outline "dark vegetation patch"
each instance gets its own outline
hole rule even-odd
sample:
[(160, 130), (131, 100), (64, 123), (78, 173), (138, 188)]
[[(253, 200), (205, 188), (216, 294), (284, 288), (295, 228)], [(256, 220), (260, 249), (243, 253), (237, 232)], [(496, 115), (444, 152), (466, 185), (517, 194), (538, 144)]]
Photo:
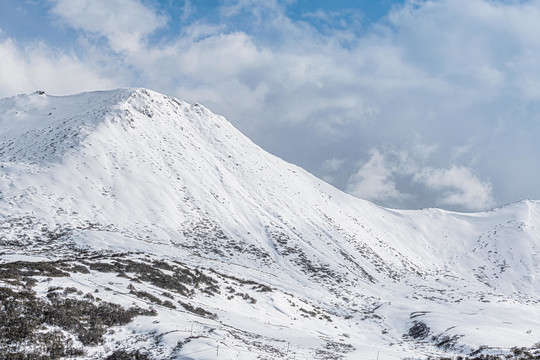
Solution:
[[(85, 261), (84, 264), (90, 267), (90, 269), (101, 272), (117, 273), (120, 276), (128, 278), (140, 282), (146, 282), (160, 288), (177, 293), (183, 296), (192, 296), (195, 289), (210, 295), (219, 293), (218, 281), (206, 275), (197, 269), (191, 270), (180, 266), (168, 264), (166, 261), (154, 261), (152, 264), (141, 261), (137, 261), (126, 259), (117, 259), (111, 262), (107, 261), (91, 262)], [(171, 272), (169, 274), (164, 271)]]
[(440, 334), (435, 336), (435, 335), (431, 337), (431, 341), (435, 344), (435, 346), (444, 350), (456, 349), (459, 339), (463, 337), (463, 335), (450, 335)]
[(435, 358), (431, 357), (427, 359), (430, 360), (489, 360), (540, 360), (540, 352), (533, 349), (525, 348), (513, 347), (510, 352), (504, 355), (481, 354), (475, 355), (464, 356), (450, 357), (445, 357)]
[(307, 318), (308, 317), (314, 317), (318, 314), (314, 311), (307, 310), (303, 308), (299, 308), (299, 312), (300, 310), (303, 314), (301, 315)]
[(130, 294), (132, 294), (143, 300), (147, 300), (158, 305), (167, 307), (172, 309), (176, 309), (176, 306), (169, 300), (162, 300), (156, 296), (145, 291), (137, 290), (134, 286), (130, 284), (127, 289), (130, 289)]
[(28, 347), (24, 350), (14, 347), (10, 347), (2, 342), (0, 346), (0, 359), (21, 360), (46, 360), (57, 359), (63, 357), (75, 357), (84, 355), (85, 353), (83, 349), (74, 347), (72, 339), (68, 338), (60, 331), (53, 331), (45, 333), (39, 333), (35, 335), (35, 341), (30, 344), (24, 344)]
[[(508, 351), (506, 348), (505, 350), (486, 346), (481, 346), (477, 349), (472, 351), (468, 356), (446, 357), (428, 357), (428, 360), (500, 360), (540, 360), (540, 342), (529, 348), (525, 347), (513, 347)], [(499, 352), (501, 354), (493, 354)]]
[(489, 352), (493, 353), (499, 349), (491, 348), (486, 346), (482, 346), (475, 350), (470, 353), (469, 356), (462, 357), (458, 355), (457, 360), (507, 360), (511, 359), (524, 360), (540, 360), (540, 343), (536, 343), (533, 347), (529, 348), (525, 347), (512, 347), (508, 353), (498, 355), (488, 354)]
[(335, 360), (339, 360), (344, 358), (344, 355), (331, 351), (324, 349), (317, 349), (315, 352), (315, 357), (316, 359)]
[(50, 287), (45, 296), (39, 296), (32, 289), (37, 282), (36, 276), (48, 277), (70, 277), (69, 273), (63, 270), (67, 268), (73, 271), (88, 272), (87, 268), (81, 265), (59, 261), (55, 262), (32, 262), (19, 261), (15, 262), (0, 264), (0, 278), (7, 286), (0, 287), (0, 359), (54, 359), (84, 355), (84, 349), (73, 344), (76, 338), (83, 346), (91, 346), (103, 343), (105, 334), (111, 327), (128, 324), (138, 315), (156, 315), (156, 311), (146, 310), (136, 307), (125, 309), (120, 305), (96, 299), (92, 296), (86, 296), (80, 299), (69, 296), (83, 294), (74, 287)]
[(206, 310), (200, 307), (195, 307), (190, 304), (180, 301), (179, 300), (179, 304), (186, 310), (194, 314), (212, 319), (217, 319), (217, 315)]
[(139, 350), (130, 351), (122, 349), (117, 349), (104, 360), (150, 360), (152, 359), (148, 353), (144, 353)]
[(422, 340), (429, 336), (430, 330), (430, 328), (424, 323), (420, 321), (415, 321), (414, 320), (413, 325), (405, 336), (406, 337), (417, 340)]
[(239, 278), (234, 276), (222, 273), (219, 272), (211, 268), (210, 267), (209, 271), (221, 277), (226, 279), (230, 279), (242, 286), (247, 285), (252, 285), (252, 289), (258, 292), (272, 292), (273, 290), (272, 288), (264, 284), (256, 282), (256, 281)]
[(230, 290), (228, 292), (233, 295), (229, 295), (227, 298), (228, 300), (232, 300), (235, 296), (242, 298), (242, 299), (247, 301), (251, 304), (255, 304), (257, 302), (255, 298), (252, 297), (247, 293), (236, 292), (235, 289), (229, 286), (230, 287), (226, 287)]
[(341, 353), (348, 353), (353, 351), (356, 349), (352, 345), (347, 343), (334, 341), (330, 339), (326, 339), (325, 349)]
[(125, 325), (131, 322), (134, 317), (141, 315), (149, 316), (156, 315), (155, 311), (142, 309), (137, 307), (133, 307), (126, 309), (117, 304), (103, 301), (96, 305), (92, 301), (67, 298), (61, 299), (53, 298), (50, 305), (45, 304), (43, 314), (44, 323), (57, 326), (71, 333), (74, 333), (84, 346), (93, 345), (97, 345), (103, 343), (103, 336), (111, 326)]
[(102, 301), (98, 305), (90, 301), (61, 297), (65, 294), (54, 290), (48, 293), (47, 299), (37, 297), (34, 291), (23, 289), (19, 291), (4, 287), (0, 291), (0, 359), (56, 359), (62, 357), (84, 354), (84, 350), (73, 346), (72, 335), (76, 338), (85, 346), (97, 345), (103, 342), (103, 336), (110, 327), (117, 325), (124, 325), (132, 321), (135, 316), (142, 315), (155, 315), (154, 312), (133, 307), (126, 310), (119, 305)]
[(69, 273), (62, 271), (56, 263), (50, 262), (34, 262), (18, 261), (16, 262), (0, 264), (0, 279), (4, 279), (21, 280), (26, 277), (34, 276), (57, 277), (70, 277)]
[(257, 284), (253, 286), (252, 289), (257, 291), (258, 292), (271, 292), (272, 290), (272, 288), (266, 285), (262, 284)]
[(306, 318), (317, 318), (317, 317), (321, 320), (325, 320), (329, 322), (333, 322), (332, 321), (331, 317), (327, 314), (323, 312), (321, 308), (315, 306), (314, 305), (313, 310), (308, 310), (304, 308), (300, 307), (299, 310), (301, 313), (300, 315)]

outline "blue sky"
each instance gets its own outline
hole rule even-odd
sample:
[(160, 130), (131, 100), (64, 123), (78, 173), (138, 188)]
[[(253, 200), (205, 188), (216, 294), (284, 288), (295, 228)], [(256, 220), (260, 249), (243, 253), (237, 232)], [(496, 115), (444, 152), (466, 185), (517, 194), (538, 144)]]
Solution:
[[(17, 39), (26, 41), (44, 39), (51, 45), (68, 46), (77, 35), (77, 32), (65, 27), (61, 27), (55, 19), (49, 12), (55, 1), (23, 0), (1, 0), (0, 5), (0, 23), (4, 32)], [(299, 0), (284, 2), (286, 15), (297, 21), (304, 21), (316, 26), (321, 25), (321, 20), (309, 15), (319, 12), (326, 13), (339, 13), (343, 15), (348, 12), (360, 21), (365, 28), (384, 17), (394, 5), (403, 4), (402, 0), (383, 0), (379, 1), (365, 0), (337, 0), (333, 1), (321, 0)], [(173, 38), (177, 36), (184, 22), (191, 23), (202, 19), (212, 23), (218, 23), (223, 19), (215, 9), (232, 1), (204, 0), (187, 2), (180, 0), (160, 0), (158, 1), (142, 1), (146, 6), (168, 17), (167, 25), (163, 30), (157, 32), (160, 37)], [(239, 30), (245, 27), (246, 22), (241, 19), (237, 19), (240, 21), (228, 23), (232, 27)]]
[(482, 210), (526, 198), (540, 199), (538, 155), (540, 151), (540, 54), (540, 0), (405, 0), (401, 1), (245, 0), (207, 1), (91, 0), (0, 0), (0, 97), (42, 89), (54, 95), (127, 86), (141, 86), (204, 105), (227, 118), (255, 142), (271, 152), (302, 167), (347, 192), (386, 206), (404, 208), (437, 207), (465, 211)]

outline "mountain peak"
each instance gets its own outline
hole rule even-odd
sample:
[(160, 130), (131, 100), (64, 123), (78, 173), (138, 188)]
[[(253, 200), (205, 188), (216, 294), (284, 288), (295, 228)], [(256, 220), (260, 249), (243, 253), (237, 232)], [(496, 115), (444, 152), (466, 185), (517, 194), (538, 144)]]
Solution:
[[(0, 161), (6, 161), (34, 164), (62, 161), (66, 155), (76, 149), (94, 132), (103, 126), (111, 127), (111, 124), (116, 123), (125, 129), (138, 127), (137, 121), (142, 113), (142, 119), (151, 119), (155, 112), (162, 112), (160, 119), (169, 118), (182, 112), (194, 111), (200, 114), (210, 113), (207, 109), (197, 104), (192, 106), (181, 101), (144, 88), (123, 88), (114, 90), (88, 92), (70, 96), (50, 96), (41, 91), (0, 100)], [(158, 121), (143, 121), (144, 126), (164, 126)], [(173, 129), (163, 128), (164, 135)], [(175, 126), (169, 120), (168, 126)]]
[(119, 90), (83, 93), (70, 96), (53, 96), (37, 92), (30, 94), (13, 97), (0, 100), (0, 161), (18, 162), (36, 164), (44, 162), (60, 161), (65, 154), (78, 146), (83, 139), (95, 128), (120, 104), (128, 99), (137, 90), (129, 89), (118, 89)]

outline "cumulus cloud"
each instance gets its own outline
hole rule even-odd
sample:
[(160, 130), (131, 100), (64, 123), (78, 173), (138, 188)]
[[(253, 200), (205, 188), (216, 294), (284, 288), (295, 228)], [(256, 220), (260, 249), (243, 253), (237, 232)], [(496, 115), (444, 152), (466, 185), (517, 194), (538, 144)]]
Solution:
[(348, 187), (348, 192), (355, 196), (374, 201), (381, 201), (385, 202), (391, 200), (391, 201), (404, 199), (410, 196), (401, 192), (397, 189), (396, 184), (393, 180), (396, 170), (395, 164), (389, 163), (385, 157), (378, 150), (372, 150), (369, 161), (362, 165), (355, 174), (349, 178)]
[(432, 189), (440, 192), (439, 203), (445, 205), (457, 205), (463, 207), (468, 210), (484, 210), (494, 205), (494, 200), (492, 196), (492, 184), (488, 181), (483, 181), (473, 174), (470, 169), (458, 166), (454, 166), (448, 169), (437, 169), (429, 168), (423, 169), (414, 175), (413, 180), (423, 184)]
[(395, 149), (382, 152), (376, 149), (371, 150), (369, 160), (361, 165), (356, 172), (349, 177), (347, 191), (353, 195), (390, 206), (399, 206), (414, 197), (402, 189), (416, 186), (416, 193), (433, 198), (436, 205), (449, 206), (457, 209), (471, 211), (488, 209), (494, 205), (491, 182), (482, 180), (467, 167), (453, 165), (447, 168), (437, 168), (427, 165), (429, 158), (435, 153), (437, 146), (416, 143), (409, 149)]
[(157, 29), (166, 25), (167, 17), (158, 15), (155, 11), (143, 5), (140, 1), (134, 0), (54, 0), (54, 5), (51, 11), (72, 27), (103, 36), (107, 38), (112, 49), (116, 51), (137, 51), (143, 48), (146, 37)]
[(28, 93), (38, 90), (42, 90), (56, 94), (67, 94), (90, 90), (103, 89), (114, 87), (115, 82), (101, 73), (102, 69), (93, 68), (73, 55), (55, 51), (42, 43), (33, 43), (22, 46), (12, 39), (5, 38), (0, 41), (0, 90), (0, 96), (11, 96), (17, 93)]
[(24, 65), (20, 60), (20, 54), (14, 42), (10, 39), (4, 39), (0, 44), (0, 61), (2, 65), (0, 68), (0, 88), (2, 90), (4, 96), (12, 95), (16, 92), (29, 87), (31, 81), (30, 80)]

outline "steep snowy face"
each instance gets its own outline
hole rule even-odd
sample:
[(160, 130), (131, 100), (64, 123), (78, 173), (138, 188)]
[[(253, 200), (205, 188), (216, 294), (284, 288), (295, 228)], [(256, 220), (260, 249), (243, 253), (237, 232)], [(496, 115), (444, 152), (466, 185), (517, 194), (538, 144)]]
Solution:
[[(384, 341), (393, 342), (408, 333), (415, 312), (422, 312), (424, 321), (437, 333), (461, 337), (467, 320), (459, 314), (472, 314), (479, 303), (486, 308), (484, 328), (489, 328), (502, 303), (508, 302), (507, 312), (522, 310), (527, 315), (539, 301), (540, 269), (537, 252), (540, 247), (540, 202), (523, 202), (485, 213), (462, 214), (433, 209), (418, 211), (400, 211), (382, 208), (368, 202), (348, 196), (299, 168), (265, 152), (240, 133), (224, 118), (197, 104), (192, 105), (145, 89), (120, 89), (61, 97), (37, 93), (0, 100), (0, 239), (4, 245), (26, 246), (27, 251), (39, 252), (57, 242), (64, 242), (73, 248), (116, 249), (182, 257), (198, 265), (202, 263), (229, 271), (241, 271), (258, 280), (314, 299), (329, 311), (370, 321), (370, 325), (385, 331)], [(535, 335), (521, 328), (507, 339), (533, 344)], [(467, 330), (468, 344), (481, 345), (490, 337)], [(520, 326), (540, 330), (539, 321), (524, 315)]]
[[(329, 262), (341, 262), (341, 253), (353, 251), (357, 231), (346, 231), (345, 227), (359, 228), (360, 219), (385, 211), (365, 202), (350, 198), (298, 168), (263, 151), (236, 130), (230, 123), (199, 105), (192, 105), (143, 89), (124, 89), (106, 93), (92, 93), (60, 98), (37, 94), (5, 100), (2, 121), (8, 130), (3, 133), (4, 153), (4, 196), (9, 204), (3, 214), (26, 216), (30, 214), (51, 224), (98, 224), (103, 228), (112, 228), (134, 238), (163, 243), (173, 243), (216, 258), (227, 257), (233, 261), (240, 252), (244, 253), (237, 262), (251, 261), (271, 265), (283, 262), (282, 253), (288, 254), (305, 268), (319, 271), (326, 277), (336, 275)], [(368, 266), (385, 268), (387, 275), (405, 271), (403, 256), (390, 248), (380, 251), (365, 244), (365, 250), (380, 264)], [(366, 279), (372, 280), (361, 266), (357, 271)], [(345, 237), (349, 237), (349, 245), (340, 243)], [(360, 230), (364, 236), (371, 231)]]

